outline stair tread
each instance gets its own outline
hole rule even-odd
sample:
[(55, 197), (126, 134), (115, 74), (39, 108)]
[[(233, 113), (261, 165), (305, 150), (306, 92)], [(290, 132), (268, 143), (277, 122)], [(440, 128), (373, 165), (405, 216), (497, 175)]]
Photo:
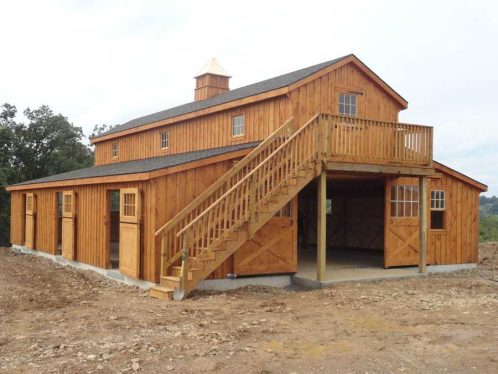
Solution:
[(173, 292), (174, 290), (174, 289), (170, 287), (167, 287), (159, 285), (157, 286), (151, 288), (151, 289), (160, 291), (165, 292)]
[(160, 277), (162, 278), (160, 279), (165, 279), (173, 281), (180, 281), (180, 277), (172, 276), (168, 275), (164, 275)]

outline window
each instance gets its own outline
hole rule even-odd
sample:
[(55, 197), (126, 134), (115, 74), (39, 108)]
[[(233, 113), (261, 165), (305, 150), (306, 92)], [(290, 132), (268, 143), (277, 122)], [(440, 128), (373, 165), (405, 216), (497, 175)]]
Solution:
[(111, 153), (113, 158), (117, 158), (118, 156), (118, 143), (112, 143), (111, 149)]
[(135, 193), (124, 193), (123, 196), (123, 216), (127, 216), (131, 217), (135, 216), (136, 207), (135, 198)]
[(68, 194), (64, 194), (64, 198), (63, 209), (64, 213), (71, 213), (72, 211), (72, 195)]
[(235, 137), (239, 136), (243, 136), (245, 131), (245, 124), (244, 115), (238, 115), (233, 117), (232, 118), (232, 136)]
[(391, 189), (391, 217), (418, 217), (419, 203), (419, 191), (418, 186), (408, 185), (393, 185)]
[(357, 117), (357, 100), (356, 95), (350, 94), (340, 94), (339, 97), (339, 114), (342, 115)]
[(431, 191), (431, 220), (430, 225), (431, 229), (440, 230), (445, 229), (445, 211), (446, 207), (445, 200), (445, 191), (440, 190)]
[(169, 132), (167, 131), (160, 133), (160, 141), (161, 149), (167, 149), (169, 146)]

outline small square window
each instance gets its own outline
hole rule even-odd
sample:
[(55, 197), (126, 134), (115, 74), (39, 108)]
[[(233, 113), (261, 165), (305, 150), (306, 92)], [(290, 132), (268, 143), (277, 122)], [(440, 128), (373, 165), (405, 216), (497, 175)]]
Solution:
[(118, 143), (112, 143), (111, 149), (111, 153), (113, 158), (117, 158), (118, 156)]
[(245, 122), (244, 115), (239, 115), (232, 117), (232, 137), (234, 137), (243, 136), (245, 132)]
[(356, 95), (348, 94), (340, 94), (339, 97), (339, 114), (342, 115), (357, 117), (357, 102)]
[(167, 131), (160, 133), (160, 143), (161, 149), (167, 149), (169, 146), (169, 132)]

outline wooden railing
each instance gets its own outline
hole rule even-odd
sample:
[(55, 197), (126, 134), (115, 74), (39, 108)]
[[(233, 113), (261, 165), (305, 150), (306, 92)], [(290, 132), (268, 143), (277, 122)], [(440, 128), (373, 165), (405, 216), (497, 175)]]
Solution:
[(295, 130), (294, 118), (290, 118), (232, 168), (212, 185), (191, 202), (155, 233), (156, 236), (162, 235), (161, 254), (161, 274), (165, 274), (162, 272), (180, 259), (183, 246), (182, 239), (175, 235), (202, 213), (252, 170), (277, 149), (280, 145), (284, 143)]
[(271, 154), (200, 214), (177, 233), (177, 238), (181, 239), (183, 247), (188, 251), (189, 256), (193, 261), (192, 265), (196, 266), (195, 260), (201, 260), (208, 255), (209, 250), (219, 245), (246, 222), (252, 223), (257, 210), (283, 188), (301, 171), (310, 167), (310, 163), (316, 161), (319, 156), (317, 145), (322, 141), (319, 135), (320, 123), (324, 115), (316, 115), (290, 137)]
[(430, 166), (432, 162), (432, 127), (399, 123), (393, 123), (339, 116), (327, 115), (328, 147), (327, 152), (329, 160), (360, 163), (414, 165), (419, 166)]

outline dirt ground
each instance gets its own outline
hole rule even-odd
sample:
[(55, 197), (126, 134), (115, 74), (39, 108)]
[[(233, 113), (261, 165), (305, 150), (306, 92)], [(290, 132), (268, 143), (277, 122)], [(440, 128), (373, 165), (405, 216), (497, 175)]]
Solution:
[(93, 273), (63, 267), (45, 259), (15, 253), (7, 249), (0, 249), (0, 372), (13, 373), (68, 372), (151, 372), (288, 373), (377, 373), (394, 372), (453, 373), (498, 373), (498, 243), (481, 244), (481, 260), (478, 269), (423, 277), (370, 283), (348, 283), (317, 291), (285, 290), (261, 287), (251, 287), (229, 292), (198, 292), (184, 302), (166, 302), (150, 298), (147, 292), (113, 282)]

